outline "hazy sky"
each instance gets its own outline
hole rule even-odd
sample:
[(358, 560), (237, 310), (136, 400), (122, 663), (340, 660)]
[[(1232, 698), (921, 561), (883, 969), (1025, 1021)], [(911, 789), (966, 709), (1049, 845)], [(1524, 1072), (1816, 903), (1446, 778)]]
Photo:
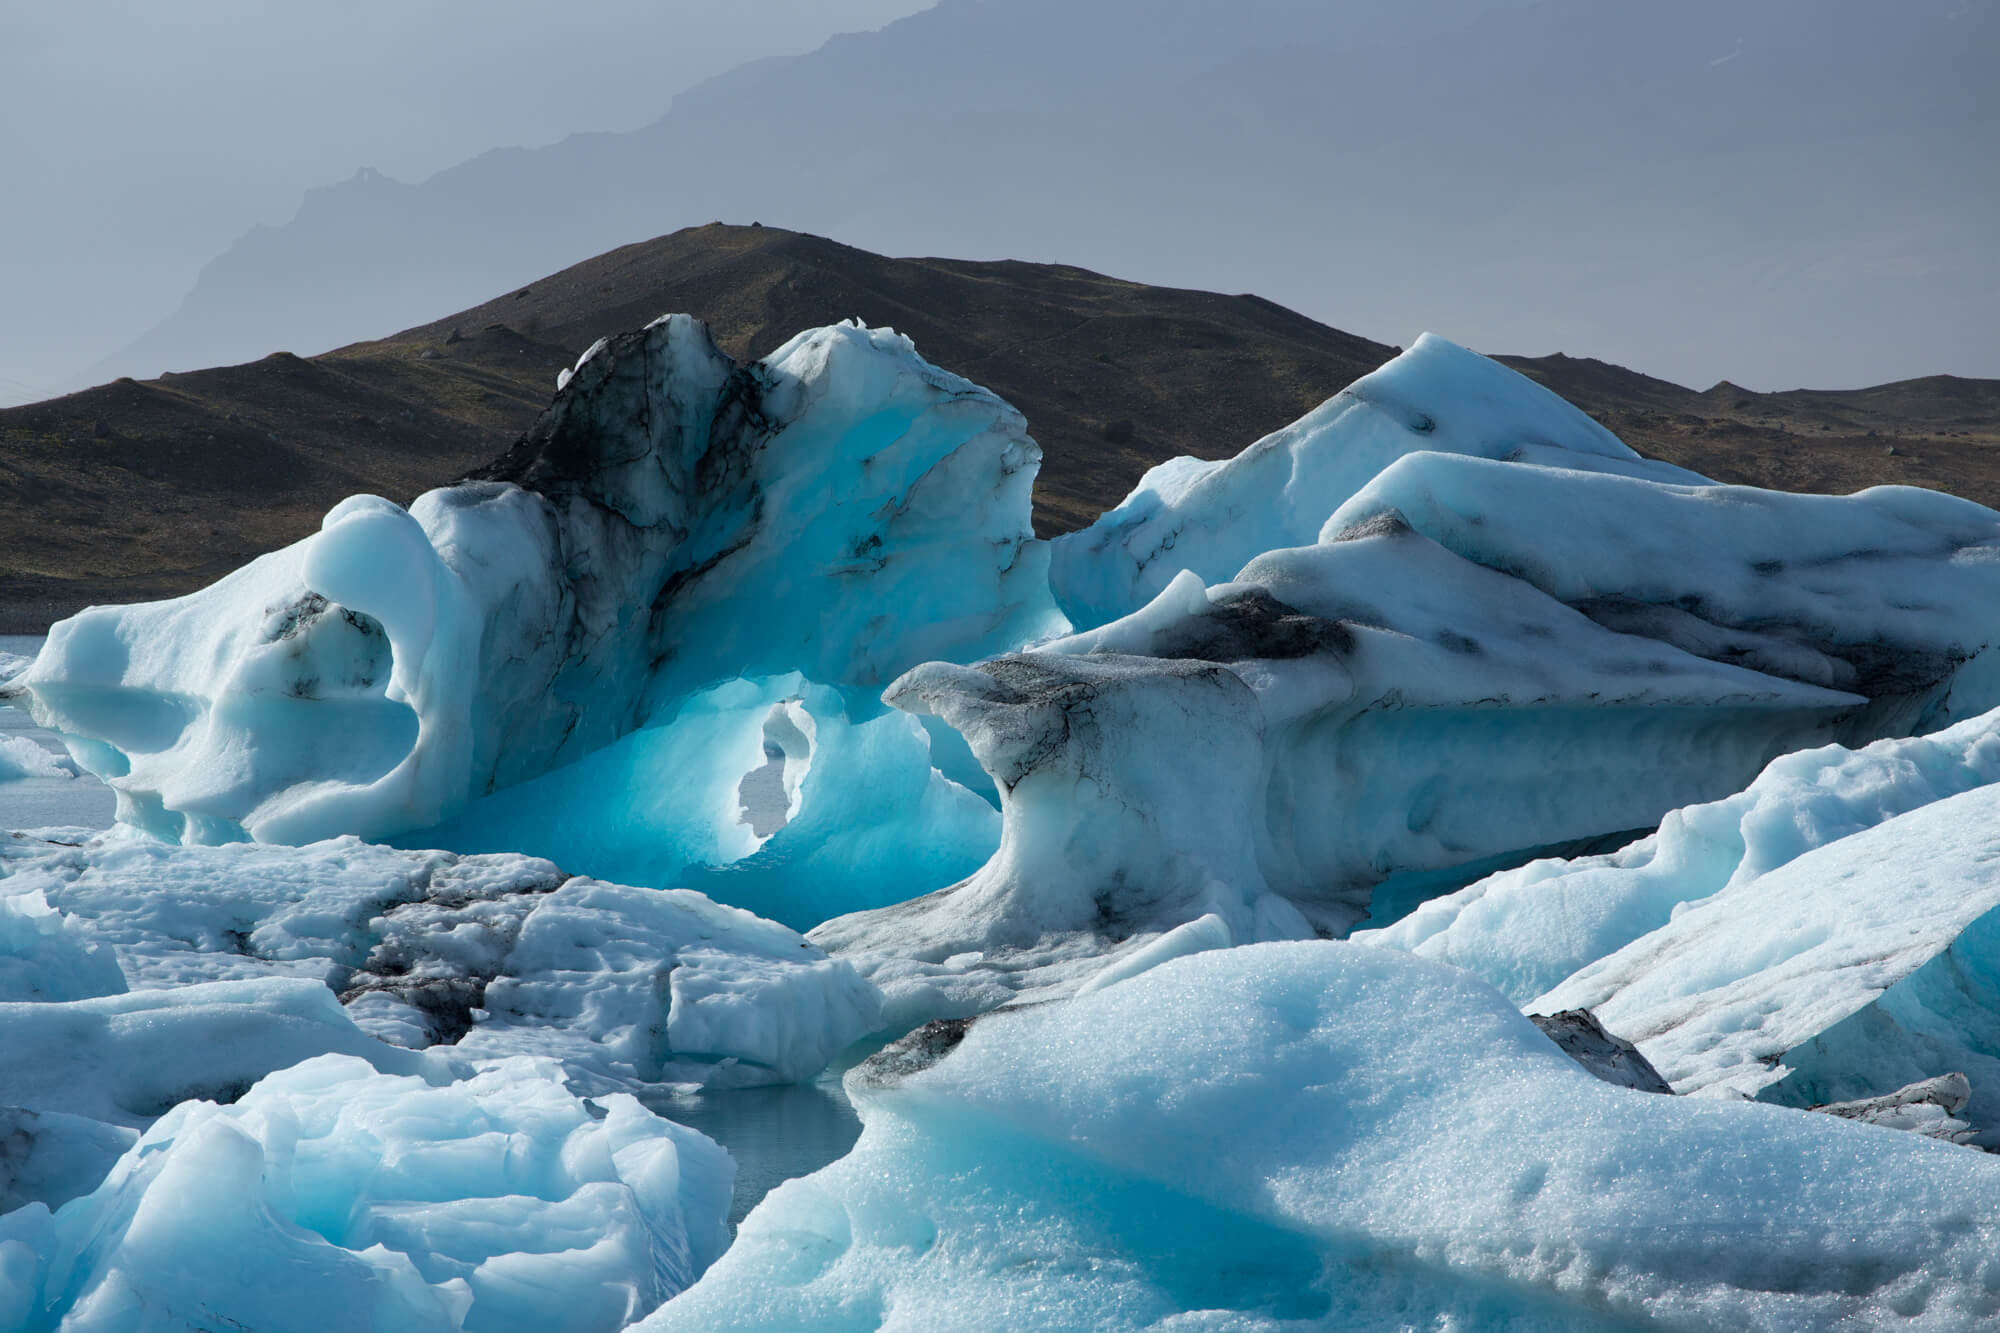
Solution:
[[(1594, 355), (1700, 388), (1725, 376), (1755, 388), (1846, 387), (1930, 373), (1999, 375), (2000, 79), (2000, 0), (942, 0), (377, 0), (0, 0), (0, 403), (34, 400), (102, 378), (323, 349), (429, 320), (617, 245), (713, 218), (792, 225), (885, 253), (1065, 261), (1142, 281), (1262, 295), (1341, 328), (1398, 344), (1426, 327), (1486, 351)], [(911, 14), (907, 22), (712, 86), (652, 131), (679, 92), (750, 59), (803, 52)], [(444, 171), (493, 148), (545, 146), (587, 130), (626, 132)], [(344, 182), (366, 166), (421, 189)]]
[(253, 224), (284, 222), (307, 189), (341, 180), (366, 166), (411, 181), (494, 147), (540, 145), (583, 130), (630, 130), (660, 117), (678, 91), (753, 58), (811, 50), (835, 32), (868, 29), (928, 6), (928, 0), (544, 0), (113, 0), (0, 0), (0, 344), (0, 403), (32, 400), (69, 387), (68, 377), (170, 313), (204, 264)]

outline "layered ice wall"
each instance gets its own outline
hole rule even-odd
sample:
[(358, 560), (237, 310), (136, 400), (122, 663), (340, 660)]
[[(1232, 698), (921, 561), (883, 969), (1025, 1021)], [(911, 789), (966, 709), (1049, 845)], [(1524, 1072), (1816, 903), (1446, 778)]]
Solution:
[(646, 1330), (850, 1328), (1610, 1329), (1631, 1327), (1817, 1329), (1972, 1328), (2000, 1313), (1990, 1274), (2000, 1231), (2000, 1161), (1919, 1138), (1775, 1107), (1658, 1096), (1606, 1084), (1577, 1067), (1499, 995), (1460, 972), (1386, 951), (1330, 941), (1244, 947), (1179, 959), (1066, 1003), (978, 1019), (961, 1040), (939, 1030), (848, 1075), (865, 1127), (851, 1156), (769, 1194), (706, 1279), (641, 1325)]
[(185, 599), (143, 606), (93, 609), (58, 626), (22, 684), (37, 719), (70, 737), (77, 757), (118, 791), (121, 820), (171, 840), (304, 842), (344, 832), (376, 837), (437, 824), (475, 798), (583, 757), (643, 725), (671, 722), (688, 696), (731, 679), (797, 673), (863, 702), (903, 670), (928, 658), (969, 659), (1062, 626), (1046, 591), (1046, 548), (1031, 537), (1028, 500), (1039, 456), (1017, 412), (986, 391), (928, 365), (894, 332), (843, 326), (806, 332), (753, 366), (730, 362), (697, 321), (674, 315), (590, 350), (538, 424), (485, 478), (427, 494), (407, 510), (368, 496), (337, 505), (318, 534)]

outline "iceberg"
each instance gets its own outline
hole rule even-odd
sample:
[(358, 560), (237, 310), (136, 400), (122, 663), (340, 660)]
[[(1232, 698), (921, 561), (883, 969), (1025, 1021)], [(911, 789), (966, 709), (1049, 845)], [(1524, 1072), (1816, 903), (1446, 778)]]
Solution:
[(376, 839), (440, 824), (477, 798), (579, 760), (642, 726), (670, 724), (689, 697), (737, 678), (766, 679), (790, 673), (842, 692), (855, 722), (881, 710), (870, 696), (905, 669), (930, 659), (968, 660), (1064, 627), (1047, 590), (1047, 547), (1032, 536), (1028, 499), (1040, 457), (1017, 412), (989, 392), (927, 364), (893, 331), (841, 326), (804, 332), (760, 362), (737, 366), (690, 317), (669, 316), (589, 351), (535, 428), (480, 478), (421, 496), (409, 509), (363, 495), (333, 508), (316, 536), (256, 561), (201, 592), (165, 603), (90, 609), (56, 626), (35, 664), (15, 681), (36, 720), (68, 737), (79, 761), (118, 792), (120, 821), (168, 841), (303, 843), (347, 833)]
[(745, 1219), (734, 1247), (694, 1286), (639, 1325), (648, 1333), (715, 1328), (1395, 1328), (1415, 1325), (1489, 1329), (1970, 1327), (2000, 1312), (1989, 1274), (2000, 1231), (2000, 1161), (1947, 1144), (1781, 1107), (1653, 1095), (1608, 1085), (1576, 1066), (1500, 995), (1462, 973), (1404, 955), (1341, 942), (1296, 942), (1196, 952), (1065, 1002), (929, 1029), (847, 1076), (865, 1128), (849, 1157), (775, 1190)]
[[(1120, 621), (973, 666), (925, 665), (902, 677), (884, 697), (911, 712), (936, 715), (962, 733), (1001, 794), (1003, 828), (996, 856), (964, 883), (910, 902), (830, 920), (811, 939), (869, 971), (907, 1020), (921, 997), (934, 1017), (975, 1012), (1009, 990), (1073, 984), (1115, 946), (1216, 913), (1236, 942), (1344, 932), (1366, 916), (1374, 899), (1463, 867), (1650, 825), (1679, 804), (1738, 790), (1775, 755), (1845, 733), (1867, 698), (1703, 658), (1670, 643), (1608, 629), (1529, 584), (1462, 558), (1399, 522), (1379, 522), (1322, 544), (1265, 554), (1215, 589), (1186, 571), (1150, 604)], [(986, 955), (979, 968), (937, 968), (965, 955)]]
[(118, 1158), (101, 1184), (52, 1213), (38, 1203), (0, 1217), (0, 1324), (23, 1333), (301, 1327), (514, 1333), (549, 1327), (615, 1333), (689, 1285), (724, 1248), (732, 1166), (714, 1142), (648, 1112), (629, 1096), (612, 1096), (594, 1108), (564, 1091), (553, 1064), (517, 1058), (445, 1087), (376, 1071), (360, 1060), (327, 1055), (261, 1079), (231, 1106), (193, 1100), (174, 1107)]

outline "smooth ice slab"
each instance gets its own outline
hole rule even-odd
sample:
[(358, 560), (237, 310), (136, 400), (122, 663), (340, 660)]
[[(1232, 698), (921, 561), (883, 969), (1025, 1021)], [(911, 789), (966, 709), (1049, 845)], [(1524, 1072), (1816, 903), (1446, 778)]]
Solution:
[(120, 1333), (304, 1327), (514, 1333), (547, 1328), (614, 1333), (690, 1284), (725, 1245), (732, 1165), (712, 1141), (649, 1113), (630, 1097), (613, 1096), (594, 1109), (564, 1090), (554, 1064), (517, 1059), (445, 1087), (377, 1073), (358, 1060), (327, 1056), (262, 1079), (232, 1106), (187, 1102), (151, 1126), (95, 1190), (52, 1215), (37, 1205), (0, 1218), (0, 1324), (13, 1330)]
[(1612, 629), (1673, 644), (1691, 653), (1792, 680), (1865, 695), (1875, 703), (1863, 738), (1929, 729), (2000, 706), (2000, 667), (1986, 651), (2000, 622), (2000, 513), (1965, 499), (1910, 487), (1877, 487), (1848, 496), (1803, 495), (1738, 486), (1691, 485), (1438, 453), (1415, 453), (1390, 464), (1327, 519), (1319, 538), (1328, 542), (1386, 521), (1407, 525), (1469, 561), (1508, 573)]
[(1314, 1328), (1606, 1329), (1660, 1323), (1686, 1328), (1965, 1328), (2000, 1314), (1989, 1273), (2000, 1232), (2000, 1161), (1945, 1144), (1776, 1107), (1651, 1095), (1605, 1084), (1577, 1067), (1498, 994), (1453, 969), (1358, 945), (1313, 941), (1201, 952), (1061, 1003), (932, 1030), (848, 1075), (865, 1127), (854, 1153), (812, 1176), (777, 1188), (743, 1223), (736, 1246), (693, 1288), (641, 1325), (650, 1333), (697, 1329)]

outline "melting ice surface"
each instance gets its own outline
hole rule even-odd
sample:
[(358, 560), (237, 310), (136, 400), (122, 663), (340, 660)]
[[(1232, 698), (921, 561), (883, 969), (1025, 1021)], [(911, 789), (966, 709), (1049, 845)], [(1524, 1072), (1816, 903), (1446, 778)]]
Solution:
[[(119, 828), (98, 836), (9, 836), (0, 854), (0, 1329), (300, 1327), (297, 1309), (350, 1310), (366, 1328), (1518, 1327), (1963, 1327), (1998, 1316), (1987, 1159), (1961, 1144), (2000, 1141), (2000, 935), (1995, 919), (2000, 514), (1908, 487), (1826, 498), (1730, 487), (1639, 457), (1573, 407), (1505, 368), (1432, 336), (1233, 460), (1167, 462), (1089, 530), (1039, 542), (1028, 507), (1039, 454), (1018, 412), (884, 330), (821, 328), (739, 366), (690, 318), (673, 315), (589, 350), (529, 434), (479, 477), (400, 506), (356, 496), (309, 538), (182, 600), (90, 610), (56, 627), (34, 662), (0, 658), (0, 690), (61, 742), (0, 751), (0, 797), (97, 775), (115, 795)], [(1520, 1010), (1665, 1075), (1678, 1097), (1595, 1079)]]

